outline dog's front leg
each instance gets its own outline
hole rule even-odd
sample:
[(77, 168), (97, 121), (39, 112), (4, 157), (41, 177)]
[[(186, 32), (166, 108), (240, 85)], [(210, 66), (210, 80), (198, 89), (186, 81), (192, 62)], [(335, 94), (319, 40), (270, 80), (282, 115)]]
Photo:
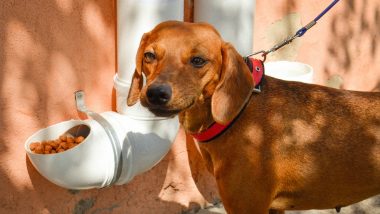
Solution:
[[(266, 214), (270, 213), (269, 210), (272, 199), (270, 191), (266, 188), (261, 185), (255, 185), (255, 183), (260, 184), (249, 178), (245, 179), (243, 174), (238, 175), (234, 175), (230, 172), (226, 172), (222, 177), (216, 176), (219, 192), (224, 206), (228, 214)], [(281, 214), (281, 212), (275, 212), (271, 211), (271, 214)], [(243, 183), (240, 179), (246, 180)]]
[(228, 214), (280, 214), (284, 214), (284, 212), (283, 211), (271, 210), (269, 208), (269, 203), (264, 202), (260, 200), (254, 200), (246, 198), (245, 199), (240, 196), (238, 196), (234, 197), (234, 200), (229, 200), (231, 199), (223, 200), (226, 198), (221, 194), (222, 199), (224, 207)]
[(273, 209), (269, 210), (269, 214), (285, 214), (285, 211), (281, 210), (271, 210)]

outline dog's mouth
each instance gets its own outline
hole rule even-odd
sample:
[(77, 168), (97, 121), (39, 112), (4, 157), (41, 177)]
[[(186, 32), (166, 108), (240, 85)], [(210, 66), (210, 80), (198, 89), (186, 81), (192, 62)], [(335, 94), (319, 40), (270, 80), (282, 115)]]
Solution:
[(177, 115), (181, 112), (193, 106), (194, 102), (195, 101), (192, 101), (188, 103), (190, 104), (183, 106), (185, 107), (175, 108), (169, 108), (166, 106), (149, 106), (151, 105), (146, 106), (149, 110), (150, 111), (156, 116), (161, 117), (174, 117)]
[(151, 111), (155, 116), (162, 117), (173, 117), (180, 113), (182, 111), (177, 109), (172, 110), (172, 109), (156, 108), (149, 108), (148, 106), (149, 111)]

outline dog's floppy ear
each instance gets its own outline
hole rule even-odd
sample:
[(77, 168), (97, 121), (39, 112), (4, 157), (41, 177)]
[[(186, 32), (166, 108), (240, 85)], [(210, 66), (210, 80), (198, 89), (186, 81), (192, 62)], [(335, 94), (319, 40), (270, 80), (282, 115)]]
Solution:
[(127, 100), (127, 105), (130, 106), (134, 105), (139, 99), (141, 90), (143, 86), (142, 65), (144, 53), (145, 46), (149, 36), (149, 33), (145, 33), (142, 37), (136, 56), (136, 68), (132, 78), (132, 81)]
[(252, 92), (254, 85), (250, 72), (243, 59), (232, 46), (228, 43), (224, 43), (222, 46), (222, 68), (220, 76), (220, 80), (212, 96), (211, 108), (213, 117), (214, 120), (218, 123), (225, 125), (232, 121), (238, 114), (242, 109), (245, 103), (249, 97)]

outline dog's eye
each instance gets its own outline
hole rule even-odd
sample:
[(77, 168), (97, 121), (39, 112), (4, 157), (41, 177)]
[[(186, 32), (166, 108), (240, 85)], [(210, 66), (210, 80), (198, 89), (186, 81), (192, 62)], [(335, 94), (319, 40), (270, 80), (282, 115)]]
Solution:
[(204, 66), (207, 62), (206, 60), (200, 57), (193, 57), (190, 61), (191, 64), (195, 67), (199, 68)]
[(146, 52), (145, 54), (144, 52), (144, 57), (147, 62), (150, 62), (156, 59), (156, 55), (154, 53), (150, 52)]

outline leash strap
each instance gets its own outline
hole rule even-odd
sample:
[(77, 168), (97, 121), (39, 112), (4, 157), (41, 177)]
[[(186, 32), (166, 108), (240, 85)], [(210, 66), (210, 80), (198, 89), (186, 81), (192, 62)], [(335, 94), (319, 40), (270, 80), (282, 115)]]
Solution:
[(253, 56), (261, 53), (264, 59), (262, 60), (265, 61), (267, 55), (270, 53), (274, 52), (288, 44), (298, 37), (302, 37), (307, 31), (315, 25), (316, 25), (317, 21), (323, 16), (334, 6), (340, 1), (338, 0), (334, 0), (330, 5), (323, 10), (319, 15), (306, 25), (300, 29), (292, 36), (287, 37), (287, 38), (278, 44), (277, 44), (270, 49), (268, 50), (264, 50), (258, 51), (247, 56), (248, 57)]

